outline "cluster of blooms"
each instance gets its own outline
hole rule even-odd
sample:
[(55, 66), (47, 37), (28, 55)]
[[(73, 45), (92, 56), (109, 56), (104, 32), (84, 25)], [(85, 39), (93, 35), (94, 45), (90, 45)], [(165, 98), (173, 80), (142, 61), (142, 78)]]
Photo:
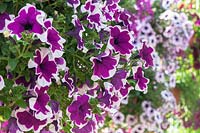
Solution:
[[(77, 42), (77, 49), (91, 57), (89, 61), (93, 64), (86, 69), (92, 69), (93, 72), (90, 79), (78, 87), (79, 78), (74, 75), (67, 66), (65, 59), (63, 57), (65, 50), (65, 40), (60, 36), (58, 31), (52, 25), (53, 19), (47, 18), (45, 13), (32, 5), (28, 4), (19, 11), (18, 16), (15, 17), (6, 13), (0, 14), (0, 33), (4, 33), (4, 36), (16, 37), (17, 40), (23, 40), (24, 34), (32, 35), (32, 39), (38, 39), (43, 43), (36, 49), (34, 49), (35, 56), (26, 63), (31, 72), (29, 82), (26, 81), (25, 76), (18, 77), (15, 81), (15, 85), (23, 85), (27, 88), (26, 99), (24, 99), (28, 104), (28, 108), (15, 107), (13, 111), (10, 119), (2, 125), (10, 132), (23, 132), (32, 130), (36, 132), (46, 132), (46, 128), (50, 132), (62, 132), (63, 125), (61, 121), (63, 117), (62, 112), (66, 111), (60, 110), (60, 103), (49, 97), (48, 90), (54, 83), (68, 88), (68, 98), (71, 103), (67, 106), (66, 113), (72, 126), (71, 132), (80, 133), (94, 133), (98, 130), (97, 126), (104, 123), (105, 116), (109, 111), (117, 120), (120, 105), (128, 96), (129, 92), (134, 89), (146, 93), (149, 81), (144, 74), (144, 70), (153, 67), (156, 71), (156, 78), (158, 82), (165, 82), (164, 74), (170, 76), (168, 87), (175, 87), (175, 78), (174, 73), (177, 67), (176, 58), (177, 52), (186, 49), (189, 39), (192, 34), (191, 25), (186, 16), (182, 13), (178, 13), (168, 10), (161, 15), (160, 18), (171, 23), (164, 30), (160, 27), (157, 34), (153, 29), (150, 23), (151, 18), (145, 17), (143, 12), (153, 17), (153, 12), (151, 8), (151, 2), (144, 0), (138, 0), (135, 7), (137, 12), (134, 14), (119, 6), (120, 0), (109, 0), (105, 1), (97, 0), (88, 0), (83, 3), (78, 0), (67, 0), (67, 5), (74, 9), (71, 23), (75, 26), (73, 30), (67, 32), (67, 35), (72, 36)], [(164, 104), (159, 110), (153, 108), (149, 102), (145, 103), (149, 103), (148, 108), (144, 109), (147, 118), (141, 120), (146, 123), (154, 119), (157, 125), (161, 130), (163, 122), (165, 125), (165, 113), (166, 109), (161, 110), (167, 105)], [(84, 36), (87, 36), (87, 30), (97, 33), (100, 37), (95, 39), (93, 45), (94, 49), (88, 48), (85, 44)], [(169, 110), (174, 107), (174, 99), (169, 92), (163, 92), (162, 94), (167, 103)], [(154, 49), (162, 43), (166, 51), (161, 59)], [(7, 77), (3, 74), (0, 78), (0, 91), (5, 87), (4, 79)], [(132, 128), (132, 132), (143, 128), (139, 126)], [(129, 82), (131, 80), (135, 81), (135, 85), (133, 88)], [(78, 12), (83, 14), (83, 18), (79, 18)], [(173, 1), (162, 0), (168, 4)], [(126, 119), (132, 119), (132, 115)], [(13, 76), (7, 76), (8, 79)]]
[(155, 108), (153, 107), (151, 102), (149, 101), (143, 101), (141, 107), (142, 105), (143, 112), (138, 116), (135, 114), (130, 114), (126, 115), (126, 119), (124, 114), (120, 112), (118, 112), (114, 115), (112, 117), (113, 125), (109, 127), (102, 129), (102, 132), (107, 133), (143, 133), (147, 131), (149, 132), (162, 133), (170, 126), (170, 122), (169, 122), (167, 117), (165, 116), (170, 113), (171, 113), (176, 110), (177, 106), (176, 104), (176, 100), (174, 96), (170, 91), (165, 90), (161, 92), (161, 94), (163, 101), (163, 105), (160, 107), (159, 108)]
[[(144, 1), (136, 2), (135, 6), (140, 12), (144, 12), (137, 8), (139, 4), (144, 5), (148, 11), (150, 17), (141, 16), (142, 20), (136, 20), (141, 23), (137, 23), (137, 33), (136, 37), (134, 41), (134, 45), (136, 49), (140, 49), (142, 47), (145, 49), (144, 46), (141, 46), (141, 42), (145, 42), (148, 46), (158, 50), (158, 52), (154, 51), (152, 54), (153, 58), (153, 68), (155, 72), (155, 80), (159, 83), (163, 83), (168, 88), (174, 88), (176, 85), (176, 80), (175, 73), (178, 67), (177, 57), (184, 51), (185, 51), (189, 44), (190, 39), (193, 35), (192, 22), (188, 20), (186, 14), (182, 13), (175, 12), (169, 9), (170, 5), (174, 2), (173, 0), (169, 1), (170, 0), (163, 0), (162, 3), (163, 8), (167, 10), (164, 13), (160, 14), (158, 21), (153, 21), (154, 17), (151, 13), (151, 5), (152, 3)], [(128, 131), (124, 128), (122, 128), (115, 130), (110, 129), (106, 128), (104, 132), (108, 132), (125, 133), (123, 132), (143, 133), (145, 130), (157, 132), (163, 132), (163, 130), (168, 129), (169, 123), (165, 117), (166, 114), (175, 110), (176, 108), (176, 102), (174, 97), (172, 93), (166, 90), (160, 93), (166, 102), (162, 106), (157, 109), (152, 108), (150, 102), (144, 102), (142, 107), (144, 112), (140, 117), (140, 124), (136, 125), (134, 124), (137, 123), (136, 116), (127, 115), (126, 120), (126, 124), (130, 125), (130, 123), (135, 126)], [(117, 112), (113, 118), (113, 122), (117, 125), (123, 123), (125, 118), (121, 112)], [(163, 51), (159, 51), (159, 48), (165, 49)], [(165, 23), (162, 25), (158, 24), (160, 23)], [(149, 111), (153, 111), (151, 115)], [(140, 13), (141, 15), (146, 14), (144, 13)], [(145, 105), (148, 104), (146, 109)], [(132, 122), (129, 122), (131, 118)]]
[[(165, 5), (170, 3), (169, 1), (165, 3), (165, 1), (163, 1), (163, 7), (167, 10), (160, 14), (158, 22), (151, 24), (153, 18), (149, 17), (145, 18), (143, 22), (140, 27), (139, 31), (138, 36), (134, 43), (136, 44), (142, 40), (146, 40), (148, 45), (156, 49), (160, 52), (154, 52), (153, 56), (154, 58), (154, 69), (156, 73), (155, 78), (158, 83), (163, 83), (165, 84), (167, 88), (174, 88), (176, 85), (176, 78), (175, 73), (178, 68), (179, 68), (177, 60), (177, 57), (181, 55), (186, 49), (189, 45), (190, 38), (191, 38), (194, 32), (193, 29), (193, 25), (191, 21), (189, 21), (185, 13), (181, 13), (173, 11), (167, 7), (171, 5)], [(159, 51), (159, 49), (164, 49), (163, 51)], [(158, 24), (160, 23), (165, 23), (162, 25)], [(152, 26), (152, 25), (156, 25), (157, 26)]]
[[(15, 107), (9, 120), (4, 123), (5, 130), (9, 132), (24, 132), (32, 130), (35, 132), (45, 132), (47, 128), (50, 132), (61, 132), (62, 125), (61, 122), (63, 116), (59, 106), (61, 103), (51, 99), (48, 93), (48, 91), (52, 84), (60, 84), (68, 87), (68, 96), (72, 101), (70, 105), (66, 108), (66, 113), (72, 124), (71, 132), (80, 133), (97, 132), (97, 127), (98, 123), (103, 123), (105, 112), (115, 113), (119, 108), (121, 101), (128, 96), (128, 94), (133, 88), (129, 83), (127, 79), (128, 78), (135, 81), (136, 83), (135, 89), (143, 92), (147, 92), (147, 85), (149, 81), (144, 75), (143, 69), (146, 69), (153, 66), (153, 48), (145, 42), (141, 42), (138, 48), (134, 43), (134, 38), (137, 30), (136, 27), (135, 16), (118, 5), (121, 0), (112, 0), (103, 2), (99, 1), (88, 0), (81, 6), (80, 6), (80, 1), (67, 0), (67, 4), (74, 8), (74, 14), (72, 17), (72, 23), (75, 27), (73, 31), (69, 31), (68, 34), (77, 40), (77, 48), (86, 54), (90, 52), (84, 44), (83, 33), (85, 32), (85, 28), (93, 30), (99, 34), (100, 38), (100, 42), (94, 42), (95, 49), (99, 52), (90, 58), (92, 65), (93, 74), (91, 76), (91, 80), (95, 83), (92, 85), (87, 82), (81, 86), (77, 87), (77, 81), (70, 77), (70, 69), (66, 66), (66, 62), (63, 57), (65, 40), (61, 37), (56, 29), (52, 25), (52, 18), (46, 18), (46, 14), (32, 5), (28, 4), (19, 11), (18, 16), (12, 17), (7, 14), (1, 14), (1, 32), (12, 37), (16, 37), (17, 40), (23, 40), (24, 34), (32, 35), (32, 39), (39, 39), (42, 43), (35, 51), (34, 57), (27, 62), (28, 68), (35, 74), (30, 76), (30, 82), (26, 81), (25, 76), (18, 77), (15, 81), (15, 85), (24, 85), (27, 89), (26, 98), (25, 100), (28, 104), (28, 108)], [(81, 11), (81, 12), (86, 14), (85, 18), (79, 19), (77, 14), (77, 9), (79, 6)], [(6, 78), (4, 74), (2, 78), (0, 75), (0, 89), (4, 89), (5, 85), (3, 77)], [(94, 112), (92, 101), (95, 102), (96, 108), (100, 108), (102, 112), (98, 114)], [(109, 22), (115, 22), (115, 26), (111, 26)], [(83, 25), (81, 21), (87, 21), (87, 24)], [(13, 77), (11, 72), (8, 77), (8, 79)], [(65, 71), (64, 75), (60, 74)], [(105, 38), (107, 39), (105, 43)]]
[[(106, 2), (88, 0), (80, 8), (81, 12), (86, 13), (85, 17), (79, 20), (77, 14), (77, 9), (80, 5), (80, 2), (72, 1), (68, 0), (68, 5), (74, 8), (74, 13), (72, 22), (75, 27), (74, 31), (69, 32), (69, 34), (75, 37), (77, 41), (77, 48), (85, 52), (89, 51), (85, 45), (84, 46), (83, 34), (85, 30), (84, 26), (90, 29), (95, 29), (99, 34), (100, 38), (100, 42), (94, 41), (95, 50), (99, 51), (98, 55), (90, 58), (91, 63), (92, 61), (93, 74), (90, 78), (94, 81), (94, 85), (84, 84), (76, 90), (72, 88), (69, 94), (73, 94), (74, 99), (67, 109), (67, 113), (70, 118), (77, 127), (71, 130), (77, 132), (83, 132), (86, 128), (88, 132), (96, 132), (97, 129), (95, 125), (103, 122), (105, 112), (115, 113), (119, 108), (121, 101), (128, 96), (129, 91), (133, 89), (126, 78), (131, 78), (136, 81), (135, 89), (140, 91), (147, 92), (147, 85), (149, 81), (144, 75), (143, 69), (147, 68), (154, 65), (153, 60), (152, 54), (154, 50), (151, 46), (147, 46), (146, 42), (141, 42), (141, 48), (137, 49), (136, 48), (133, 43), (134, 41), (134, 33), (135, 35), (137, 30), (136, 27), (135, 16), (119, 6), (119, 0), (115, 0), (105, 1)], [(98, 102), (98, 106), (102, 112), (100, 116), (96, 114), (92, 113), (92, 109), (89, 103), (90, 99), (95, 99), (93, 98), (97, 98)], [(114, 26), (108, 25), (110, 21), (111, 22), (115, 22), (117, 24)], [(144, 63), (136, 61), (138, 55)], [(80, 20), (88, 22), (86, 26), (82, 24)], [(137, 54), (136, 57), (133, 57), (132, 53)], [(102, 53), (102, 48), (106, 47), (104, 51)], [(127, 66), (131, 68), (131, 70), (124, 67)], [(108, 38), (105, 34), (109, 34)]]
[[(62, 117), (62, 112), (59, 107), (59, 103), (51, 99), (47, 92), (51, 84), (53, 79), (58, 80), (58, 75), (60, 71), (66, 70), (65, 60), (62, 56), (63, 52), (63, 44), (65, 41), (59, 34), (57, 30), (52, 26), (52, 19), (46, 18), (46, 15), (43, 11), (37, 10), (35, 6), (28, 4), (21, 9), (16, 17), (12, 17), (6, 13), (1, 14), (1, 29), (1, 33), (9, 33), (9, 35), (13, 37), (15, 36), (17, 40), (21, 40), (24, 33), (31, 34), (33, 39), (40, 39), (43, 44), (39, 48), (35, 50), (35, 56), (27, 63), (29, 69), (35, 73), (35, 75), (30, 77), (31, 79), (28, 83), (23, 75), (17, 78), (15, 82), (15, 86), (20, 85), (24, 85), (27, 89), (27, 93), (25, 94), (28, 98), (26, 100), (29, 106), (27, 108), (15, 107), (9, 120), (4, 123), (5, 128), (2, 128), (3, 132), (10, 132), (12, 133), (19, 132), (17, 133), (33, 130), (37, 132), (41, 131), (44, 127), (48, 125), (51, 132), (56, 132), (61, 129), (60, 125), (60, 121)], [(0, 89), (4, 89), (5, 84), (2, 76), (0, 76)], [(8, 71), (10, 75), (7, 78), (9, 79), (13, 77), (9, 70), (8, 66)]]

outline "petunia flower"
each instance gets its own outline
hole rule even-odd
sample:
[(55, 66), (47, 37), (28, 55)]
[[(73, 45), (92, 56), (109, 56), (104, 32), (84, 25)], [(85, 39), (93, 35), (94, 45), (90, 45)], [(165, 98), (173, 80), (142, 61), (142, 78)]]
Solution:
[(162, 6), (164, 9), (168, 9), (174, 1), (175, 0), (163, 0), (162, 2)]
[(74, 8), (74, 13), (77, 13), (77, 8), (80, 4), (80, 0), (67, 0), (67, 5)]
[(50, 103), (49, 101), (51, 109), (53, 113), (53, 117), (51, 118), (52, 122), (51, 123), (49, 126), (49, 131), (53, 132), (51, 133), (58, 132), (62, 129), (61, 124), (61, 120), (63, 117), (61, 109), (60, 111), (60, 106), (59, 102), (58, 102), (54, 100), (50, 100)]
[(120, 128), (116, 130), (115, 133), (124, 133), (124, 130)]
[(57, 66), (54, 59), (52, 59), (50, 55), (51, 55), (51, 51), (50, 53), (49, 49), (43, 48), (42, 47), (40, 51), (38, 48), (35, 52), (36, 55), (34, 56), (34, 60), (30, 59), (28, 65), (29, 68), (35, 68), (35, 73), (38, 77), (37, 81), (39, 85), (43, 87), (48, 86), (51, 84), (51, 79), (54, 78), (54, 77), (58, 70), (57, 71)]
[(20, 129), (20, 130), (24, 132), (29, 131), (33, 129), (34, 131), (38, 132), (44, 128), (48, 123), (47, 124), (47, 120), (40, 120), (35, 118), (33, 114), (29, 112), (25, 109), (19, 108), (20, 109), (16, 110), (15, 115), (17, 120), (17, 124)]
[(117, 55), (113, 57), (111, 52), (109, 51), (107, 51), (102, 53), (96, 57), (91, 57), (90, 60), (93, 64), (92, 68), (93, 70), (93, 74), (91, 78), (92, 80), (96, 81), (102, 78), (102, 79), (106, 79), (110, 78), (114, 75), (116, 71), (116, 67), (118, 63), (119, 59), (119, 55)]
[(126, 124), (127, 122), (128, 126), (132, 126), (136, 124), (138, 121), (137, 117), (129, 114), (126, 116)]
[(89, 20), (89, 25), (88, 27), (92, 29), (93, 28), (94, 28), (98, 31), (96, 32), (100, 32), (103, 29), (107, 27), (108, 26), (104, 24), (106, 21), (106, 19), (102, 12), (101, 3), (94, 1), (88, 0), (84, 3), (86, 4), (82, 6), (81, 9), (82, 12), (86, 12), (88, 13), (87, 18), (88, 22)]
[(176, 76), (174, 75), (170, 75), (169, 83), (169, 87), (172, 88), (174, 88), (176, 85)]
[(133, 79), (137, 81), (137, 83), (135, 89), (141, 91), (145, 92), (146, 94), (147, 90), (147, 86), (148, 88), (147, 84), (149, 83), (149, 79), (145, 78), (144, 76), (144, 72), (142, 71), (142, 67), (136, 66), (138, 67), (133, 67), (133, 75), (134, 73)]
[(29, 104), (30, 108), (31, 109), (35, 111), (36, 111), (35, 116), (37, 119), (44, 120), (48, 118), (51, 118), (53, 116), (52, 111), (49, 105), (48, 104), (48, 103), (50, 99), (49, 95), (47, 93), (48, 87), (43, 87), (35, 86), (34, 91), (36, 96), (35, 97), (31, 97), (29, 100)]
[(3, 33), (5, 30), (7, 26), (7, 23), (15, 16), (11, 15), (7, 14), (9, 13), (3, 12), (5, 13), (0, 13), (0, 33)]
[(76, 98), (67, 108), (67, 114), (71, 120), (74, 124), (80, 127), (81, 127), (88, 123), (87, 119), (91, 114), (91, 105), (89, 103), (89, 96), (87, 95), (83, 95), (81, 96), (77, 96), (77, 100)]
[(19, 128), (17, 124), (17, 119), (13, 117), (12, 117), (8, 120), (7, 131), (10, 133), (23, 133)]
[(161, 93), (162, 98), (166, 101), (168, 102), (174, 100), (174, 96), (173, 96), (172, 92), (171, 92), (167, 90), (163, 90)]
[(83, 50), (84, 46), (84, 41), (82, 37), (82, 35), (85, 30), (85, 29), (78, 18), (77, 15), (73, 15), (72, 18), (73, 16), (72, 22), (75, 27), (76, 28), (72, 31), (69, 31), (68, 34), (74, 37), (77, 41), (77, 47), (79, 50)]
[(155, 76), (155, 80), (159, 83), (164, 83), (165, 81), (165, 76), (163, 72), (161, 72), (157, 71)]
[(52, 19), (47, 19), (43, 22), (45, 23), (43, 24), (46, 29), (46, 31), (41, 34), (37, 35), (41, 41), (46, 43), (51, 46), (50, 47), (50, 48), (54, 57), (58, 58), (61, 57), (64, 52), (63, 51), (63, 47), (64, 49), (63, 42), (64, 44), (66, 40), (60, 36), (58, 31), (53, 27), (52, 26)]
[(43, 28), (41, 24), (43, 20), (45, 17), (45, 13), (43, 11), (37, 10), (35, 6), (28, 4), (25, 7), (21, 8), (19, 12), (18, 11), (18, 16), (11, 21), (8, 25), (7, 27), (11, 32), (12, 37), (14, 35), (16, 35), (18, 40), (19, 39), (22, 37), (22, 32), (27, 31), (31, 32), (29, 33), (42, 34), (43, 32)]
[(108, 48), (113, 49), (117, 52), (118, 52), (123, 55), (128, 54), (130, 54), (133, 48), (133, 45), (131, 44), (133, 40), (128, 30), (122, 30), (120, 27), (116, 26), (115, 27), (111, 27), (110, 30), (110, 37), (108, 43)]
[(127, 72), (124, 70), (121, 70), (117, 71), (113, 77), (112, 76), (111, 82), (115, 88), (116, 89), (118, 90), (126, 84), (126, 80)]
[(96, 7), (95, 8), (94, 2), (93, 4), (91, 0), (87, 0), (84, 5), (81, 6), (81, 10), (82, 12), (86, 12), (90, 13), (94, 11)]
[(126, 84), (121, 88), (120, 89), (118, 93), (119, 98), (122, 99), (128, 96), (129, 92), (134, 89), (131, 85), (126, 82)]
[(163, 118), (161, 112), (160, 112), (156, 110), (155, 112), (154, 110), (154, 118), (156, 123), (161, 124), (163, 122)]
[(139, 124), (135, 125), (131, 132), (132, 133), (144, 133), (145, 132), (145, 128), (142, 124)]
[(96, 128), (96, 124), (93, 120), (89, 120), (91, 121), (88, 121), (86, 125), (81, 128), (79, 127), (72, 128), (72, 133), (97, 133), (95, 132)]
[(175, 33), (175, 30), (173, 26), (170, 26), (166, 27), (164, 33), (163, 31), (163, 35), (167, 38), (171, 38)]
[(145, 61), (145, 67), (153, 66), (153, 59), (152, 55), (153, 51), (153, 48), (149, 46), (149, 47), (144, 43), (146, 42), (143, 42), (143, 46), (142, 49), (139, 50), (139, 55), (141, 58), (141, 59)]
[(148, 117), (146, 113), (147, 112), (144, 112), (140, 114), (139, 119), (142, 124), (147, 123), (148, 119)]
[(4, 80), (2, 76), (0, 74), (0, 90), (2, 90), (5, 86)]
[(123, 113), (119, 112), (115, 113), (112, 117), (112, 119), (115, 124), (119, 124), (123, 123), (123, 122), (125, 118)]
[(97, 98), (99, 102), (99, 103), (101, 106), (102, 107), (110, 107), (111, 103), (111, 94), (107, 91), (109, 90), (106, 90), (102, 92), (99, 92)]
[(60, 58), (55, 58), (55, 61), (57, 65), (58, 70), (61, 71), (65, 71), (67, 69), (66, 64), (66, 60), (62, 57), (58, 57)]
[(68, 96), (71, 97), (72, 97), (74, 93), (78, 91), (76, 87), (74, 85), (74, 80), (70, 77), (69, 68), (66, 68), (64, 78), (63, 76), (62, 83), (68, 88), (69, 92), (68, 90)]
[(121, 103), (122, 104), (123, 104), (127, 105), (128, 103), (128, 99), (129, 101), (128, 97), (129, 96), (122, 98)]
[(154, 16), (152, 15), (154, 14), (152, 9), (151, 0), (145, 1), (147, 0), (137, 0), (136, 3), (135, 8), (137, 11), (137, 15), (140, 19), (144, 19), (144, 18), (148, 16), (146, 15), (150, 16)]
[(143, 101), (142, 103), (142, 107), (143, 111), (146, 111), (147, 109), (152, 107), (152, 103), (149, 101)]

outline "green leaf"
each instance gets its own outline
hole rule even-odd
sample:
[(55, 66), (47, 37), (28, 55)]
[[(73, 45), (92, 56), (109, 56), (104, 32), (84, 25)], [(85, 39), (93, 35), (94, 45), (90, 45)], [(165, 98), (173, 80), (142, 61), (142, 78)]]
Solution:
[(8, 64), (10, 67), (11, 71), (13, 71), (16, 67), (19, 61), (20, 60), (14, 59), (10, 59), (8, 60)]
[(101, 115), (102, 112), (100, 108), (97, 107), (93, 109), (93, 113)]
[(0, 101), (4, 102), (2, 103), (7, 103), (8, 101), (7, 97), (5, 96), (0, 96)]
[(33, 53), (31, 52), (26, 52), (28, 53), (24, 53), (23, 56), (25, 58), (32, 58), (33, 57)]
[(94, 98), (91, 98), (90, 100), (90, 104), (93, 105), (97, 105), (98, 104), (98, 100)]
[(7, 8), (7, 4), (3, 3), (1, 3), (0, 6), (0, 11), (1, 13), (5, 12), (6, 8)]
[(16, 101), (16, 103), (19, 107), (26, 108), (27, 106), (26, 102), (22, 99), (20, 99)]
[(6, 86), (6, 88), (12, 88), (14, 83), (12, 80), (4, 78), (6, 79), (4, 79)]
[(2, 54), (8, 56), (9, 52), (10, 53), (9, 49), (9, 45), (3, 45), (2, 44), (1, 49)]
[(10, 118), (11, 114), (11, 108), (2, 106), (0, 108), (0, 114), (2, 114), (4, 119), (6, 119), (6, 120)]

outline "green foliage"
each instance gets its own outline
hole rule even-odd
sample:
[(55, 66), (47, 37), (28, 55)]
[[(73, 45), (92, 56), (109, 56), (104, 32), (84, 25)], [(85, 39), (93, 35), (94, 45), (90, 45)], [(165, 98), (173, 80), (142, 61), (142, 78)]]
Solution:
[(199, 77), (200, 71), (198, 70), (196, 70), (192, 67), (191, 67), (193, 64), (193, 57), (190, 53), (187, 58), (185, 60), (181, 60), (179, 61), (181, 65), (180, 69), (177, 72), (177, 86), (180, 90), (181, 88), (181, 100), (184, 106), (187, 106), (189, 110), (194, 111), (198, 106), (197, 107), (197, 102), (200, 98), (200, 75)]

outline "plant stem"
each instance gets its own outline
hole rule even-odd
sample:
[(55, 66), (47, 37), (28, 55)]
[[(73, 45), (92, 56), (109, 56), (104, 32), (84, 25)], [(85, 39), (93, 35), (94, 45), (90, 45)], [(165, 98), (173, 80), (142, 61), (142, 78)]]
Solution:
[(0, 57), (0, 61), (5, 60), (7, 61), (9, 59), (6, 57)]

